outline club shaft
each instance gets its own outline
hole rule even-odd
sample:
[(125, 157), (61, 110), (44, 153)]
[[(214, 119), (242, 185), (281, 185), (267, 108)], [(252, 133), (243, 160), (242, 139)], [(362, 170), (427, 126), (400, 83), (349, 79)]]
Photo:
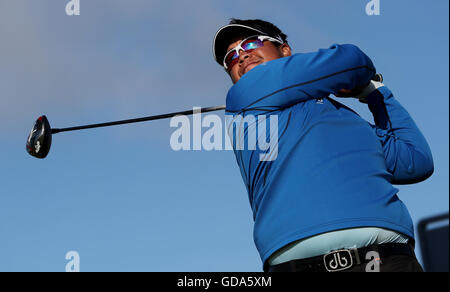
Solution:
[[(190, 110), (172, 113), (158, 115), (139, 118), (111, 122), (94, 124), (65, 128), (52, 128), (52, 134), (63, 132), (81, 130), (95, 128), (112, 126), (125, 124), (142, 122), (147, 121), (163, 119), (173, 117), (177, 115), (190, 115), (194, 114), (194, 109)], [(224, 110), (226, 106), (217, 106), (213, 107), (195, 109), (195, 112), (202, 112), (202, 113), (215, 111)]]

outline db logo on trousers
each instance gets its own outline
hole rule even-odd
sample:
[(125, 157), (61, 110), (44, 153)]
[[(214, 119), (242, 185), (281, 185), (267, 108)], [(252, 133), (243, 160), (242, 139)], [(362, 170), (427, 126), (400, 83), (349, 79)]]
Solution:
[(330, 272), (335, 272), (345, 270), (353, 266), (353, 259), (350, 251), (348, 250), (337, 250), (339, 251), (334, 251), (324, 255), (324, 263), (327, 271)]

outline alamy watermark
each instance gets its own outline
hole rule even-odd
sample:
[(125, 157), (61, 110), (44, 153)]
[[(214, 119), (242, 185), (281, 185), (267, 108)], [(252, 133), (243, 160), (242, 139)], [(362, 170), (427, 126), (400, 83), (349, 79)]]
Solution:
[(372, 0), (368, 2), (365, 9), (367, 15), (372, 16), (374, 15), (379, 16), (380, 14), (380, 0)]
[(380, 272), (380, 267), (381, 261), (379, 253), (375, 251), (371, 251), (367, 253), (365, 257), (366, 260), (370, 260), (367, 264), (365, 268), (365, 271), (368, 272)]
[(80, 272), (80, 256), (78, 252), (74, 251), (70, 251), (66, 253), (65, 258), (65, 259), (69, 261), (66, 263), (65, 270), (67, 272)]
[[(174, 151), (187, 150), (204, 150), (208, 151), (215, 150), (245, 150), (260, 151), (259, 158), (260, 161), (275, 161), (278, 155), (278, 115), (260, 115), (256, 116), (249, 114), (244, 116), (240, 115), (225, 115), (225, 127), (220, 116), (212, 114), (202, 117), (200, 107), (193, 107), (192, 128), (190, 118), (184, 115), (179, 115), (170, 119), (170, 127), (177, 128), (172, 134), (170, 138), (170, 146)], [(202, 129), (208, 130), (202, 134)]]
[(73, 15), (79, 16), (80, 14), (80, 0), (70, 0), (66, 5), (65, 10), (67, 15), (70, 16), (75, 16)]
[[(67, 15), (70, 16), (75, 16), (73, 15), (79, 16), (80, 14), (80, 0), (70, 0), (66, 5), (65, 10)], [(365, 10), (367, 15), (371, 16), (376, 15), (380, 15), (380, 0), (370, 0), (366, 5)]]

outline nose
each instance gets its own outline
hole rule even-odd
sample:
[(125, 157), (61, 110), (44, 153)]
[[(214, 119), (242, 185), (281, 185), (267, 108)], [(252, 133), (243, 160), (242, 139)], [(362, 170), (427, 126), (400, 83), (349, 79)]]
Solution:
[(240, 50), (239, 55), (239, 63), (241, 64), (243, 63), (245, 59), (249, 58), (249, 57), (251, 53), (251, 50), (250, 52), (246, 51)]

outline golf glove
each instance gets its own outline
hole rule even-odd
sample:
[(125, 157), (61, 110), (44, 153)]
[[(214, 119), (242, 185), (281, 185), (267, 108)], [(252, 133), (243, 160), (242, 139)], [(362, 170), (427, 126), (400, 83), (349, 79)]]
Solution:
[(385, 85), (381, 82), (383, 82), (383, 76), (379, 73), (374, 75), (374, 76), (368, 85), (364, 87), (359, 87), (355, 88), (352, 90), (345, 89), (341, 89), (337, 94), (335, 94), (336, 97), (351, 98), (358, 98), (360, 102), (365, 103), (367, 103), (366, 98), (369, 94), (378, 88)]
[(376, 90), (380, 87), (384, 86), (383, 82), (383, 78), (381, 74), (376, 74), (369, 84), (369, 85), (362, 89), (362, 91), (358, 94), (355, 97), (359, 99), (359, 101), (363, 103), (367, 103), (366, 97), (370, 94), (375, 90)]

